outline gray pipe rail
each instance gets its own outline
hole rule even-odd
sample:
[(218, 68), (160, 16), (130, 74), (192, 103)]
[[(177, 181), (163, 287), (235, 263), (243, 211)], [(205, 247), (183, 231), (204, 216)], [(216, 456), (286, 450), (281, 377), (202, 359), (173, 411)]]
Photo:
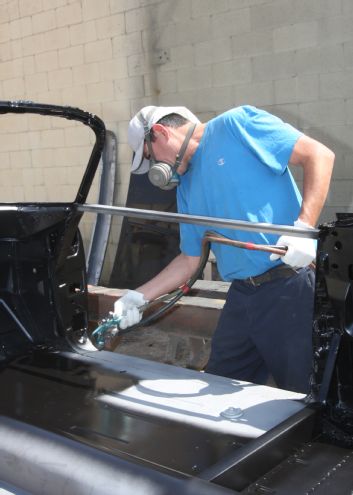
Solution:
[(225, 219), (221, 218), (174, 213), (123, 207), (94, 204), (77, 204), (77, 210), (82, 212), (103, 213), (113, 215), (125, 216), (135, 218), (139, 218), (177, 223), (184, 223), (226, 228), (245, 231), (251, 231), (307, 238), (318, 239), (320, 230), (316, 229), (309, 229), (296, 227), (292, 226), (263, 223), (251, 222), (239, 220)]

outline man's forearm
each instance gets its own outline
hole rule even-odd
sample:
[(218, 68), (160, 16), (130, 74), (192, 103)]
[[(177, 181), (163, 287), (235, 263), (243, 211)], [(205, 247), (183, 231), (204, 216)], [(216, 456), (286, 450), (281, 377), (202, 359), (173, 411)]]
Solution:
[(145, 300), (152, 300), (177, 288), (185, 283), (197, 269), (200, 257), (193, 257), (180, 254), (156, 276), (146, 283), (136, 289), (138, 291), (144, 294)]
[(335, 156), (331, 150), (319, 142), (305, 136), (296, 143), (291, 159), (291, 163), (295, 165), (302, 165), (304, 174), (303, 179), (303, 198), (301, 210), (299, 216), (300, 220), (312, 226), (316, 225), (327, 196), (331, 179)]
[(321, 152), (320, 156), (315, 157), (304, 167), (303, 196), (302, 206), (299, 218), (310, 225), (314, 226), (317, 222), (328, 194), (334, 162), (334, 154), (328, 148), (324, 147)]

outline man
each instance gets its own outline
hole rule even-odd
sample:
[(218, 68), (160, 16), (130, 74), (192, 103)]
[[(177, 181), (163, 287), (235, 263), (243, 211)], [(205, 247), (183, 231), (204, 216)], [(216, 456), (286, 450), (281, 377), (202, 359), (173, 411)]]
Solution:
[[(148, 172), (151, 182), (168, 189), (177, 183), (177, 203), (179, 213), (209, 216), (310, 228), (315, 226), (327, 195), (334, 161), (334, 154), (326, 147), (273, 115), (251, 106), (242, 106), (224, 113), (206, 123), (202, 123), (184, 107), (145, 107), (129, 122), (129, 142), (134, 152), (132, 167), (134, 173)], [(316, 241), (307, 238), (258, 233), (216, 228), (216, 231), (230, 238), (263, 244), (287, 246), (287, 253), (282, 257), (262, 252), (243, 250), (221, 244), (212, 245), (219, 271), (223, 279), (232, 283), (212, 341), (211, 355), (206, 368), (206, 372), (257, 383), (266, 383), (270, 372), (280, 388), (308, 393), (312, 351), (311, 332), (314, 286), (314, 274), (309, 265), (315, 257)], [(115, 304), (114, 311), (121, 319), (121, 328), (136, 324), (141, 318), (140, 306), (180, 286), (188, 280), (198, 266), (201, 249), (201, 240), (207, 227), (183, 224), (180, 227), (180, 254), (154, 278), (134, 291), (129, 291)], [(303, 167), (303, 199), (300, 194), (287, 165)]]

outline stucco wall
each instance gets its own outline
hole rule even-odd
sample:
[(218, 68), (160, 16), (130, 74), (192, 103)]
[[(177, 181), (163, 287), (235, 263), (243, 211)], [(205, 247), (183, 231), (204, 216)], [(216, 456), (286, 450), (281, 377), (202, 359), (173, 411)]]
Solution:
[[(78, 106), (99, 115), (118, 137), (118, 165), (116, 205), (124, 204), (129, 181), (130, 151), (126, 143), (126, 129), (129, 118), (144, 104), (185, 105), (205, 120), (233, 106), (247, 103), (263, 107), (324, 142), (334, 150), (337, 158), (332, 187), (321, 220), (331, 219), (336, 211), (352, 210), (353, 163), (351, 150), (353, 137), (353, 0), (0, 0), (0, 99), (28, 99), (44, 102)], [(47, 200), (71, 200), (75, 195), (93, 137), (68, 123), (43, 123), (38, 119), (25, 118), (10, 122), (0, 121), (0, 201)], [(106, 275), (114, 255), (120, 220), (115, 217), (105, 270)], [(93, 218), (87, 215), (83, 224), (84, 237), (88, 239)], [(93, 188), (89, 200), (95, 203), (97, 191)], [(300, 184), (300, 173), (294, 172)]]

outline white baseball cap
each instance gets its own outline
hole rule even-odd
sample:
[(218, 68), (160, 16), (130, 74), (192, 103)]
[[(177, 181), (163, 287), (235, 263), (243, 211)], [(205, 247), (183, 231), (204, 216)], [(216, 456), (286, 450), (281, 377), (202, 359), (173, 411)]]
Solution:
[(200, 120), (191, 112), (185, 107), (180, 106), (176, 107), (146, 106), (139, 111), (130, 121), (128, 129), (128, 142), (134, 153), (131, 169), (132, 173), (139, 174), (146, 173), (149, 169), (149, 160), (144, 158), (143, 157), (143, 151), (145, 136), (144, 120), (148, 130), (162, 118), (170, 114), (177, 114), (194, 123), (200, 123)]

